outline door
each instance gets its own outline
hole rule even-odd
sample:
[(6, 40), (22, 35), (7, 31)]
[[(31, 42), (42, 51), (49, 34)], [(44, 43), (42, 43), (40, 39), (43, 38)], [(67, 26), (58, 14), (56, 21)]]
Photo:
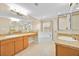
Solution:
[(50, 42), (51, 41), (53, 37), (52, 32), (53, 34), (53, 21), (41, 21), (41, 31), (38, 35), (39, 42)]

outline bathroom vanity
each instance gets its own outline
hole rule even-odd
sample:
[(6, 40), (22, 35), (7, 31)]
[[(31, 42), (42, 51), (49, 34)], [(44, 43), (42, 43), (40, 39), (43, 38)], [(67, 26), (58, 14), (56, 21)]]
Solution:
[(73, 12), (60, 15), (58, 15), (57, 25), (58, 23), (57, 27), (58, 27), (57, 31), (58, 29), (57, 34), (57, 40), (55, 40), (56, 51), (56, 55), (59, 56), (79, 56), (79, 11), (73, 11)]
[(32, 37), (35, 39), (34, 37), (37, 37), (37, 33), (35, 32), (29, 32), (31, 33), (27, 33), (15, 34), (3, 36), (0, 36), (0, 55), (3, 56), (10, 56), (14, 55), (23, 50), (29, 46), (29, 38)]
[[(56, 56), (79, 56), (79, 43), (78, 39), (79, 35), (77, 34), (71, 34), (63, 33), (58, 34), (60, 35), (56, 41), (55, 39), (56, 51)], [(63, 35), (63, 36), (62, 37), (62, 35)], [(76, 39), (76, 37), (77, 37), (77, 38)]]
[[(56, 56), (79, 56), (79, 46), (78, 48), (79, 44), (75, 44), (75, 47), (74, 44), (67, 42), (63, 43), (65, 42), (60, 41), (54, 44), (56, 44)], [(59, 43), (60, 42), (62, 43)], [(78, 41), (78, 43), (79, 43), (79, 42)], [(71, 44), (72, 44), (72, 45), (71, 46)]]

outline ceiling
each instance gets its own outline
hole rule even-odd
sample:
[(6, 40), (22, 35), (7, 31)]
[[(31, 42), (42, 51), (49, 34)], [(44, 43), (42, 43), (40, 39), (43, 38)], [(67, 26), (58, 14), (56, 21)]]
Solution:
[(53, 17), (61, 13), (63, 13), (68, 12), (69, 6), (69, 4), (67, 3), (39, 3), (35, 5), (35, 3), (15, 3), (23, 7), (31, 12), (30, 15), (37, 18), (46, 18)]
[[(27, 17), (25, 16), (21, 17), (23, 16), (17, 15), (17, 13), (15, 13), (8, 9), (11, 7), (6, 5), (8, 4), (0, 3), (0, 16), (13, 17), (23, 19), (31, 19), (29, 18), (34, 19), (38, 19), (36, 18), (41, 19), (46, 19), (51, 18), (58, 15), (58, 14), (62, 14), (65, 13), (63, 14), (68, 13), (71, 11), (79, 10), (79, 5), (79, 4), (75, 3), (77, 4), (73, 4), (70, 8), (69, 3), (9, 3), (12, 4), (16, 4), (22, 7), (23, 8), (19, 8), (21, 9), (24, 8), (27, 12), (27, 9), (30, 13), (25, 12), (29, 15)], [(16, 11), (17, 6), (15, 9)], [(75, 8), (77, 8), (78, 6), (78, 9)], [(17, 11), (19, 12), (18, 9)]]

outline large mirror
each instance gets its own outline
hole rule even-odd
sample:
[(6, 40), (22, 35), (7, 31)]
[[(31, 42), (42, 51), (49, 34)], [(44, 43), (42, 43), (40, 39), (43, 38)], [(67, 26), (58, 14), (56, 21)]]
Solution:
[(61, 31), (66, 31), (71, 30), (71, 25), (70, 14), (66, 14), (64, 15), (58, 16), (58, 30)]
[(61, 31), (69, 31), (70, 30), (75, 31), (79, 31), (79, 11), (75, 12), (70, 13), (72, 14), (67, 14), (59, 16), (58, 17), (58, 30)]
[(67, 28), (67, 23), (66, 18), (67, 20), (67, 15), (63, 15), (65, 16), (58, 16), (58, 30), (66, 30)]
[(71, 27), (72, 31), (79, 31), (79, 12), (74, 12), (73, 14), (72, 12), (71, 21)]

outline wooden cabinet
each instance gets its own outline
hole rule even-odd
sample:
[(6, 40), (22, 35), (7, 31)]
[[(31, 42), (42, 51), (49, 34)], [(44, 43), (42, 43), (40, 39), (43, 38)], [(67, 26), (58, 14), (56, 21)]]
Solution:
[(7, 56), (14, 55), (14, 40), (3, 40), (5, 41), (1, 41), (1, 48), (0, 49), (2, 57), (3, 56)]
[(0, 55), (3, 56), (10, 56), (14, 55), (19, 52), (28, 47), (29, 43), (28, 41), (28, 37), (33, 36), (31, 35), (37, 36), (33, 34), (31, 34), (29, 35), (17, 37), (15, 35), (15, 38), (11, 38), (3, 40), (0, 41)]
[(56, 44), (56, 55), (59, 56), (79, 56), (79, 49), (77, 48), (73, 48), (75, 47), (68, 46), (61, 44)]
[(0, 46), (1, 50), (0, 48), (1, 52), (1, 56), (6, 56), (6, 50), (7, 52), (6, 47), (7, 49), (6, 41), (1, 41), (1, 48)]
[(23, 50), (23, 37), (18, 37), (16, 38), (15, 39), (15, 53), (17, 53), (22, 50)]
[(24, 36), (23, 47), (23, 48), (27, 48), (29, 44), (28, 39), (28, 37), (26, 36)]
[(11, 40), (7, 40), (7, 44), (6, 51), (6, 55), (9, 56), (14, 55), (14, 39), (9, 39)]
[(13, 38), (9, 39), (0, 41), (0, 55), (3, 56), (10, 56), (14, 55), (19, 52), (25, 48), (29, 47), (28, 46), (28, 37), (26, 36), (22, 37)]

